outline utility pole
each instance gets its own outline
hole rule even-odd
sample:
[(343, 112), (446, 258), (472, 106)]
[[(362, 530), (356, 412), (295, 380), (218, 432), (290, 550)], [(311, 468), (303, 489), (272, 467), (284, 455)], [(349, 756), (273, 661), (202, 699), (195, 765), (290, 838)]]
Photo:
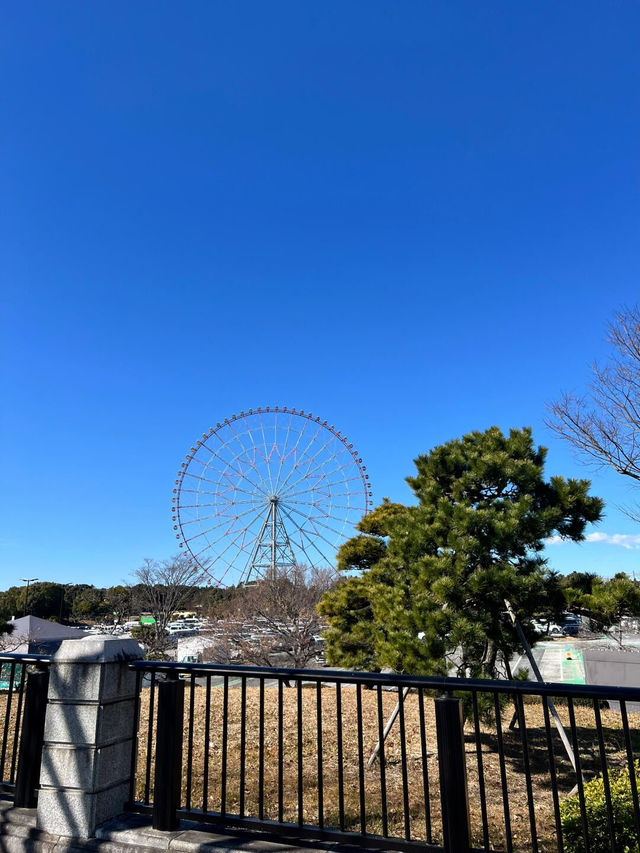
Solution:
[(24, 616), (28, 615), (27, 614), (28, 600), (28, 592), (30, 583), (37, 581), (39, 579), (36, 577), (32, 578), (21, 578), (20, 580), (26, 584), (25, 592), (24, 609)]

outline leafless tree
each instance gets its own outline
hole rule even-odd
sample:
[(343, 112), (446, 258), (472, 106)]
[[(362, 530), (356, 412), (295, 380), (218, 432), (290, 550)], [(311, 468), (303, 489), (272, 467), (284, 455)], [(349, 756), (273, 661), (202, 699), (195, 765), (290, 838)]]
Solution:
[(324, 625), (316, 609), (323, 594), (335, 581), (331, 571), (317, 571), (304, 566), (297, 567), (280, 571), (238, 591), (224, 618), (218, 622), (217, 637), (212, 644), (217, 660), (268, 666), (278, 664), (302, 668), (317, 656), (318, 650), (314, 637)]
[(205, 574), (199, 566), (182, 554), (178, 554), (172, 559), (160, 562), (150, 559), (145, 559), (143, 564), (134, 574), (134, 584), (132, 588), (132, 599), (136, 607), (151, 614), (155, 620), (153, 631), (155, 638), (154, 648), (161, 648), (167, 637), (167, 628), (173, 614), (185, 605), (192, 593), (193, 588), (205, 580)]
[[(609, 328), (608, 341), (614, 350), (606, 365), (594, 364), (592, 368), (592, 378), (585, 395), (565, 394), (550, 406), (552, 417), (547, 423), (554, 431), (597, 465), (610, 467), (640, 484), (640, 305), (618, 312)], [(640, 522), (640, 508), (627, 511), (631, 517)]]

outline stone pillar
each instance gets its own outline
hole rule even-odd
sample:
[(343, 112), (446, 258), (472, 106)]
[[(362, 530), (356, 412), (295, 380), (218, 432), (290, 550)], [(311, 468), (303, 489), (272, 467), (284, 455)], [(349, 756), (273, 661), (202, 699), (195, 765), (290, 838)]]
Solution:
[(137, 641), (104, 636), (63, 641), (51, 664), (37, 815), (37, 828), (50, 833), (81, 838), (91, 838), (98, 825), (122, 812), (129, 798), (133, 731), (135, 711), (135, 673), (127, 668), (128, 661), (143, 657)]

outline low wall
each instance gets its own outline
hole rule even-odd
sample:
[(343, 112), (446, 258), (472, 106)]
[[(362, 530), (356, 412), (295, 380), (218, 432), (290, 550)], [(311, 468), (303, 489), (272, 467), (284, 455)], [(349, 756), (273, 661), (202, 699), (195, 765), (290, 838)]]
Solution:
[[(586, 683), (597, 685), (613, 685), (623, 687), (640, 687), (640, 653), (613, 649), (585, 649), (583, 653)], [(627, 703), (627, 710), (631, 712), (640, 711), (640, 703)], [(609, 702), (610, 707), (615, 710), (619, 710), (619, 702)]]

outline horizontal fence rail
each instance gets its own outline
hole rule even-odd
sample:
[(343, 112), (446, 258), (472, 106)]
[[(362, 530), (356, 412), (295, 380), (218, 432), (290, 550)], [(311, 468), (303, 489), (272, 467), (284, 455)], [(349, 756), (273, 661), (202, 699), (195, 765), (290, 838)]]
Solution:
[(51, 658), (45, 655), (13, 653), (0, 654), (0, 782), (3, 793), (13, 795), (16, 806), (35, 807), (39, 781), (48, 685), (48, 671)]
[[(140, 661), (129, 664), (137, 672), (138, 694), (130, 800), (132, 809), (153, 811), (156, 829), (174, 829), (180, 817), (293, 835), (396, 849), (540, 851), (625, 850), (612, 790), (625, 773), (629, 796), (631, 844), (640, 842), (640, 811), (636, 778), (640, 689), (578, 685), (420, 677), (325, 670), (298, 670), (237, 666)], [(595, 826), (589, 808), (589, 779), (601, 778), (605, 827)], [(569, 829), (562, 813), (572, 802), (576, 817)], [(597, 833), (608, 833), (604, 848), (597, 846)]]

